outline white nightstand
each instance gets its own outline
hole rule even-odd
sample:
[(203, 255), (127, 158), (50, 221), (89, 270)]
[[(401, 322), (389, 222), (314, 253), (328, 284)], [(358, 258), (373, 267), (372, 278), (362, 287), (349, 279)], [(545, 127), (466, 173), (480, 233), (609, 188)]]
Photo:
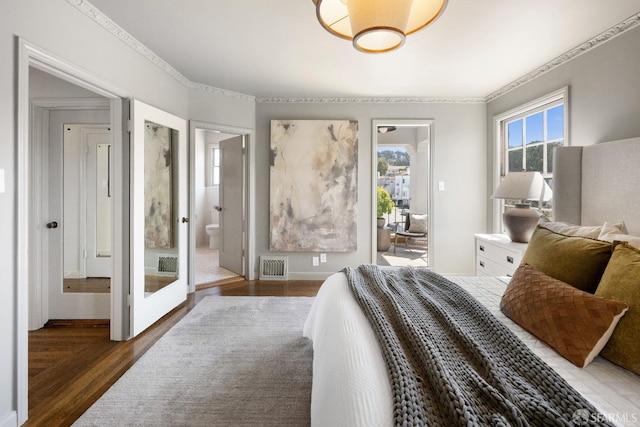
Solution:
[(475, 234), (475, 276), (512, 276), (519, 265), (526, 250), (528, 244), (512, 242), (506, 235), (500, 234)]

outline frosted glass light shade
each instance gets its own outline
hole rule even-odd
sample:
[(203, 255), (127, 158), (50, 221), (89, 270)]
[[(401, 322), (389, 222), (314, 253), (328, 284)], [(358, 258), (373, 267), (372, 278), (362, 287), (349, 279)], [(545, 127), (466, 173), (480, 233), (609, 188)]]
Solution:
[(394, 1), (384, 0), (312, 0), (316, 6), (316, 14), (319, 21), (326, 30), (339, 37), (352, 40), (355, 48), (363, 52), (374, 53), (386, 52), (399, 48), (404, 42), (406, 36), (423, 28), (440, 16), (445, 7), (447, 0), (398, 0)]

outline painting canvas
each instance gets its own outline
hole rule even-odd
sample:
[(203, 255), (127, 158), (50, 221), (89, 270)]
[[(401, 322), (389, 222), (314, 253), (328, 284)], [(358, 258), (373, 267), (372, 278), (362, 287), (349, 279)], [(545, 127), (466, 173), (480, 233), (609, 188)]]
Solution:
[(271, 120), (270, 194), (270, 249), (276, 251), (311, 251), (348, 252), (357, 250), (357, 165), (358, 127), (356, 121), (342, 120)]
[(145, 121), (144, 161), (145, 193), (145, 248), (172, 248), (172, 177), (171, 144), (172, 129), (149, 121)]

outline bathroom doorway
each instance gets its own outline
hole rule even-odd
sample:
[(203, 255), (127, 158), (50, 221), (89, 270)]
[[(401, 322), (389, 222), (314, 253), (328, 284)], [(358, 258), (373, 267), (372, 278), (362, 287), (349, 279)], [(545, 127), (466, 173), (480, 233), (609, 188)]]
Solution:
[[(247, 135), (225, 129), (195, 127), (192, 125), (193, 148), (192, 199), (192, 218), (194, 222), (192, 229), (192, 241), (194, 266), (192, 283), (194, 290), (242, 279), (244, 275), (245, 221), (246, 223), (243, 157), (242, 153)], [(239, 153), (233, 164), (224, 164), (231, 162), (221, 147), (231, 146)], [(225, 165), (227, 171), (236, 171), (240, 182), (231, 184), (225, 182)], [(237, 206), (230, 210), (228, 197), (231, 192), (239, 202)]]

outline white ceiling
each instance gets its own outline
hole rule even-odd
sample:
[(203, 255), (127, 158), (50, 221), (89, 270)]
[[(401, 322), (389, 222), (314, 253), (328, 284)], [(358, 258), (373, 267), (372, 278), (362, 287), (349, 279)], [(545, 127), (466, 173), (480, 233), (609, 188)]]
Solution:
[(384, 97), (483, 98), (640, 12), (640, 0), (450, 0), (443, 14), (435, 23), (408, 37), (405, 45), (397, 51), (383, 54), (367, 54), (356, 51), (349, 41), (337, 38), (323, 29), (317, 21), (313, 0), (89, 0), (92, 4), (192, 82), (259, 97)]

